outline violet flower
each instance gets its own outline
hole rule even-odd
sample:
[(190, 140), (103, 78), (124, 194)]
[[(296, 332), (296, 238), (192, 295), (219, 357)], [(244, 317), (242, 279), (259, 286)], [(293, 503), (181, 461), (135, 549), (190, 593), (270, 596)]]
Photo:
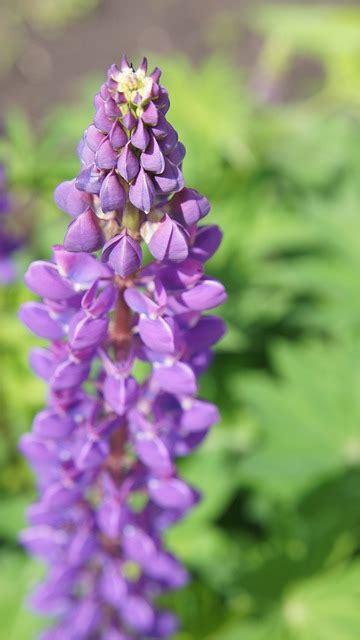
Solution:
[[(218, 417), (217, 407), (197, 397), (198, 378), (211, 363), (211, 348), (224, 334), (224, 322), (216, 316), (205, 314), (227, 298), (222, 284), (204, 275), (204, 263), (213, 255), (222, 240), (218, 226), (197, 224), (209, 211), (209, 202), (194, 190), (185, 188), (181, 168), (185, 150), (165, 116), (169, 106), (168, 92), (159, 84), (160, 72), (157, 68), (148, 76), (146, 59), (136, 71), (123, 59), (120, 67), (111, 66), (106, 83), (95, 97), (96, 114), (79, 147), (82, 168), (76, 179), (59, 185), (54, 195), (59, 206), (73, 217), (62, 246), (55, 245), (53, 262), (34, 261), (25, 275), (26, 284), (44, 301), (25, 303), (20, 312), (21, 319), (36, 335), (52, 341), (49, 347), (34, 349), (31, 356), (32, 369), (49, 384), (48, 407), (35, 417), (32, 433), (23, 436), (20, 447), (37, 474), (39, 499), (29, 510), (30, 528), (21, 535), (23, 545), (49, 563), (48, 575), (31, 599), (37, 611), (55, 617), (56, 625), (42, 635), (43, 640), (117, 640), (171, 637), (178, 625), (172, 614), (156, 608), (156, 597), (166, 591), (184, 586), (189, 576), (178, 560), (164, 548), (163, 535), (166, 528), (184, 516), (199, 501), (199, 494), (177, 474), (176, 459), (190, 453), (201, 443)], [(146, 363), (150, 372), (142, 381), (137, 374), (139, 363)], [(155, 261), (143, 261), (141, 244), (146, 244)], [(102, 258), (90, 254), (102, 247)]]
[(9, 220), (10, 216), (13, 211), (13, 207), (11, 199), (6, 186), (6, 179), (4, 167), (0, 164), (0, 284), (7, 284), (16, 278), (16, 269), (12, 259), (13, 255), (20, 247), (23, 243), (23, 239), (14, 234), (13, 230), (9, 227)]

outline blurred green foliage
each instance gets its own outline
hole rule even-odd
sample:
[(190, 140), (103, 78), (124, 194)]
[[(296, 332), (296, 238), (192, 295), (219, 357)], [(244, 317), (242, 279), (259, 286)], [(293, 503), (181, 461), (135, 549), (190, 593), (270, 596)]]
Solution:
[[(225, 233), (222, 247), (208, 268), (226, 284), (230, 297), (222, 312), (230, 330), (217, 351), (215, 363), (202, 385), (202, 394), (220, 405), (223, 420), (196, 454), (181, 462), (181, 472), (202, 491), (204, 499), (198, 510), (168, 533), (169, 546), (184, 559), (194, 577), (192, 585), (166, 599), (184, 621), (176, 640), (356, 640), (360, 624), (360, 326), (360, 115), (354, 111), (359, 84), (346, 93), (343, 82), (331, 83), (333, 103), (316, 98), (288, 104), (268, 105), (257, 101), (225, 59), (212, 58), (195, 72), (187, 60), (180, 58), (163, 61), (164, 81), (172, 97), (171, 118), (187, 148), (185, 171), (188, 184), (206, 193), (214, 206), (209, 220), (220, 224)], [(24, 505), (32, 498), (32, 477), (15, 452), (17, 435), (28, 428), (34, 411), (43, 404), (44, 388), (27, 370), (26, 353), (34, 341), (13, 318), (20, 302), (29, 296), (20, 281), (1, 292), (0, 348), (2, 353), (0, 511), (0, 627), (5, 638), (29, 640), (38, 623), (21, 610), (21, 601), (38, 571), (16, 546), (16, 532), (22, 525)], [(19, 261), (20, 270), (32, 257), (49, 257), (49, 246), (61, 239), (67, 222), (52, 204), (52, 190), (59, 181), (73, 176), (77, 168), (74, 147), (92, 115), (91, 100), (96, 81), (87, 85), (81, 107), (63, 107), (51, 113), (36, 136), (24, 116), (12, 113), (7, 122), (8, 138), (0, 144), (0, 154), (7, 162), (12, 188), (28, 204), (32, 219), (32, 243)], [(352, 62), (359, 51), (354, 38), (339, 36), (344, 46), (326, 53), (327, 39), (332, 38), (336, 10), (306, 28), (306, 13), (282, 13), (284, 21), (272, 19), (266, 11), (259, 18), (274, 42), (281, 43), (284, 32), (292, 47), (329, 60), (334, 70), (347, 51)], [(359, 14), (353, 11), (349, 29), (360, 22)]]

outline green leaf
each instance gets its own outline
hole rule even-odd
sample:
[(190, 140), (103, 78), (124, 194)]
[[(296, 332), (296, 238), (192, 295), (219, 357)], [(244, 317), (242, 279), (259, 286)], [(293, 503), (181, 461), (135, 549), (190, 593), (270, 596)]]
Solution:
[(240, 474), (243, 480), (252, 483), (263, 491), (285, 500), (292, 500), (321, 480), (348, 467), (360, 465), (360, 401), (358, 391), (360, 383), (359, 353), (352, 344), (346, 348), (328, 344), (313, 343), (291, 347), (284, 344), (273, 351), (273, 365), (279, 379), (272, 379), (268, 376), (255, 375), (242, 382), (241, 391), (253, 409), (263, 433), (263, 437), (256, 452), (241, 464)]

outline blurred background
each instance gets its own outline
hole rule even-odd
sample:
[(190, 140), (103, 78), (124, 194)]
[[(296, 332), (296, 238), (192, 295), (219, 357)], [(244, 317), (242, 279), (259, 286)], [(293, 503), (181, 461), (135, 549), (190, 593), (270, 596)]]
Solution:
[(283, 3), (231, 0), (154, 0), (150, 2), (115, 0), (2, 0), (0, 7), (0, 97), (1, 117), (0, 160), (7, 176), (0, 178), (0, 301), (1, 390), (0, 397), (0, 637), (9, 640), (30, 640), (43, 623), (28, 613), (23, 599), (42, 570), (18, 548), (17, 533), (24, 523), (24, 508), (33, 498), (33, 477), (15, 449), (19, 435), (30, 428), (32, 416), (44, 403), (45, 388), (28, 369), (27, 352), (35, 341), (15, 318), (19, 304), (30, 297), (21, 281), (29, 260), (50, 257), (50, 245), (61, 241), (68, 221), (53, 205), (52, 192), (58, 183), (77, 174), (76, 145), (93, 115), (92, 98), (111, 63), (119, 60), (124, 50), (136, 63), (143, 54), (163, 69), (163, 81), (173, 101), (169, 115), (188, 151), (184, 166), (187, 184), (205, 193), (214, 205), (209, 219), (224, 228), (224, 242), (208, 269), (226, 284), (230, 297), (222, 312), (230, 329), (218, 349), (212, 371), (203, 379), (202, 396), (219, 404), (223, 418), (200, 451), (181, 463), (182, 473), (205, 494), (203, 503), (188, 519), (168, 533), (168, 544), (191, 568), (193, 584), (167, 599), (181, 618), (183, 627), (176, 640), (356, 640), (360, 630), (360, 6), (359, 2), (297, 2)]

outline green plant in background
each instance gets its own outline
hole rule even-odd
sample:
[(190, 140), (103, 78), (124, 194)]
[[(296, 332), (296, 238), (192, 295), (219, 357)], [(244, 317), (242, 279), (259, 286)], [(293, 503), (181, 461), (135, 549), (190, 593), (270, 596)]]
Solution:
[(0, 75), (7, 72), (11, 66), (25, 54), (32, 57), (34, 62), (41, 66), (45, 64), (44, 72), (49, 62), (46, 50), (33, 38), (32, 31), (42, 36), (59, 28), (89, 12), (97, 6), (99, 0), (2, 0), (0, 8), (0, 34), (2, 46), (0, 64)]
[[(172, 596), (171, 605), (184, 620), (178, 640), (356, 640), (359, 628), (360, 468), (360, 286), (360, 150), (359, 117), (353, 110), (358, 101), (356, 77), (359, 68), (355, 38), (342, 34), (343, 51), (338, 49), (332, 26), (339, 13), (308, 13), (296, 14), (285, 8), (282, 20), (270, 18), (271, 8), (256, 18), (271, 42), (280, 42), (284, 33), (291, 44), (286, 57), (305, 50), (330, 68), (329, 77), (338, 77), (346, 56), (353, 82), (324, 83), (315, 98), (284, 105), (258, 105), (220, 58), (209, 60), (197, 71), (195, 117), (190, 119), (176, 99), (171, 108), (172, 118), (189, 151), (184, 169), (188, 184), (196, 184), (213, 202), (214, 215), (224, 229), (224, 246), (211, 266), (213, 274), (226, 283), (231, 297), (224, 310), (230, 333), (218, 351), (212, 373), (204, 380), (202, 394), (221, 405), (222, 425), (208, 440), (203, 450), (183, 463), (182, 473), (205, 494), (201, 508), (169, 535), (169, 543), (193, 571), (194, 585)], [(25, 355), (30, 340), (13, 319), (24, 292), (20, 282), (1, 293), (2, 324), (0, 334), (0, 349), (5, 355), (6, 382), (2, 402), (2, 429), (0, 489), (2, 496), (0, 510), (0, 595), (4, 595), (0, 628), (5, 638), (27, 640), (32, 636), (27, 617), (18, 612), (24, 589), (32, 582), (35, 570), (15, 547), (15, 532), (21, 525), (25, 491), (31, 492), (31, 479), (19, 462), (13, 446), (18, 433), (27, 429), (33, 412), (41, 402), (43, 390), (27, 373)], [(50, 114), (34, 144), (30, 127), (23, 120), (21, 137), (10, 120), (8, 128), (9, 143), (1, 143), (0, 155), (7, 159), (14, 189), (33, 202), (37, 228), (29, 254), (47, 257), (45, 247), (60, 234), (51, 195), (55, 184), (73, 175), (75, 168), (62, 160), (76, 143), (77, 132), (88, 122), (89, 114), (68, 106)], [(176, 59), (163, 63), (171, 95), (181, 96), (183, 83), (192, 77), (188, 60)], [(348, 21), (345, 12), (338, 28), (352, 30), (357, 14), (354, 8)], [(49, 166), (46, 160), (49, 148), (58, 148), (57, 160)], [(9, 575), (16, 571), (22, 579), (8, 592)], [(219, 92), (219, 76), (232, 93)]]

